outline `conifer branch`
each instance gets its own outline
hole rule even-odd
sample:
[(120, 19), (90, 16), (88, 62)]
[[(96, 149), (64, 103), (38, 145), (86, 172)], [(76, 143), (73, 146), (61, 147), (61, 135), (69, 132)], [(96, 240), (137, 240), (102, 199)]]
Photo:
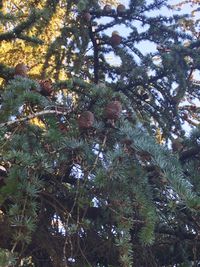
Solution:
[(54, 110), (45, 110), (43, 111), (37, 112), (33, 114), (28, 115), (28, 116), (13, 120), (5, 122), (6, 123), (1, 123), (0, 126), (1, 127), (9, 126), (13, 124), (20, 123), (26, 121), (27, 121), (36, 117), (39, 117), (45, 115), (52, 114), (63, 115), (67, 115), (68, 113), (69, 112)]
[(6, 80), (8, 80), (12, 78), (14, 74), (14, 68), (10, 68), (8, 67), (4, 64), (0, 63), (0, 77)]
[(13, 39), (18, 38), (21, 33), (26, 29), (26, 30), (32, 26), (39, 17), (39, 13), (37, 13), (35, 9), (33, 9), (30, 15), (27, 20), (22, 22), (15, 27), (12, 31), (6, 32), (0, 35), (0, 41), (5, 40), (9, 40)]

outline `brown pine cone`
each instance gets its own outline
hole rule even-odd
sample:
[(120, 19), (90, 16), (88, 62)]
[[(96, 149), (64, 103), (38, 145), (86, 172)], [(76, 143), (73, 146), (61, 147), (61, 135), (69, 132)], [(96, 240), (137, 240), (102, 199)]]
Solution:
[(105, 13), (109, 13), (113, 10), (112, 9), (111, 5), (108, 4), (104, 6), (103, 10)]
[(112, 101), (108, 103), (105, 109), (105, 115), (107, 119), (116, 120), (119, 118), (122, 110), (122, 106), (120, 102), (118, 101)]
[(172, 141), (172, 148), (173, 152), (181, 152), (182, 151), (184, 147), (183, 142), (184, 140), (181, 138), (179, 137), (175, 139)]
[(22, 76), (23, 77), (27, 77), (28, 68), (27, 65), (24, 64), (24, 63), (20, 63), (16, 65), (15, 68), (15, 75)]
[(87, 129), (91, 128), (94, 123), (94, 116), (92, 112), (88, 111), (84, 111), (80, 116), (78, 119), (78, 125), (80, 129)]
[(125, 13), (126, 9), (124, 5), (123, 4), (119, 4), (117, 7), (117, 14), (119, 15), (123, 15)]
[(91, 16), (90, 12), (85, 12), (87, 11), (83, 12), (82, 17), (86, 23), (89, 23), (91, 21), (92, 15)]
[(118, 32), (117, 31), (113, 31), (112, 35), (110, 39), (111, 45), (114, 47), (120, 45), (120, 44), (122, 40), (122, 39)]
[(39, 83), (41, 88), (40, 93), (44, 96), (50, 96), (52, 94), (53, 90), (52, 82), (51, 79), (47, 79), (49, 80), (40, 80)]

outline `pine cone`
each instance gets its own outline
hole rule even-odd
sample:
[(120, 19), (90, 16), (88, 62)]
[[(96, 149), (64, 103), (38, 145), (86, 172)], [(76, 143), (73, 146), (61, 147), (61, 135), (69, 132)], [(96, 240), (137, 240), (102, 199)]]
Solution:
[(78, 119), (78, 125), (80, 129), (87, 129), (91, 128), (94, 122), (94, 116), (92, 112), (88, 111), (84, 111), (80, 116)]
[(112, 12), (112, 8), (111, 5), (107, 4), (106, 4), (103, 9), (104, 12), (108, 14)]
[(117, 31), (113, 31), (112, 35), (110, 39), (111, 45), (115, 47), (116, 46), (120, 45), (120, 44), (122, 40), (122, 39), (118, 32)]
[(119, 15), (123, 15), (125, 13), (126, 9), (124, 5), (123, 4), (119, 4), (117, 7), (117, 14)]
[(122, 110), (122, 106), (120, 102), (118, 101), (110, 101), (112, 102), (108, 103), (105, 109), (105, 115), (107, 119), (110, 119), (115, 120), (119, 118), (120, 116), (120, 114)]
[(27, 65), (24, 64), (24, 63), (20, 63), (16, 65), (15, 68), (15, 75), (22, 76), (23, 77), (27, 77), (28, 68)]
[(179, 138), (174, 139), (172, 143), (172, 148), (173, 152), (178, 152), (182, 151), (184, 147), (183, 142), (184, 140), (182, 138), (178, 137)]
[(41, 89), (40, 93), (44, 96), (50, 96), (53, 91), (53, 88), (51, 79), (47, 80), (43, 80), (39, 81), (39, 82)]
[(92, 15), (91, 16), (90, 12), (83, 12), (82, 16), (85, 22), (88, 23), (91, 21)]

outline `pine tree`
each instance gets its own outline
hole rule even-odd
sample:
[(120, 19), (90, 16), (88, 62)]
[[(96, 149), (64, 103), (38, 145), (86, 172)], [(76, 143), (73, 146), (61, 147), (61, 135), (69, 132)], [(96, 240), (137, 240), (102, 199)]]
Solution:
[[(199, 92), (199, 83), (191, 77), (200, 69), (200, 43), (192, 32), (184, 31), (182, 26), (183, 16), (177, 15), (167, 17), (162, 15), (162, 10), (172, 11), (165, 0), (145, 1), (130, 1), (129, 5), (115, 4), (111, 5), (95, 1), (38, 0), (24, 1), (2, 1), (0, 16), (0, 45), (2, 57), (0, 64), (0, 148), (0, 266), (65, 267), (69, 266), (84, 267), (103, 267), (188, 266), (197, 266), (200, 262), (199, 220), (200, 198), (199, 170), (200, 166), (199, 142), (200, 132), (198, 124), (200, 111), (198, 106)], [(186, 122), (192, 129), (189, 136), (184, 129)], [(114, 62), (108, 61), (111, 54), (114, 58)], [(148, 52), (150, 45), (152, 51)]]

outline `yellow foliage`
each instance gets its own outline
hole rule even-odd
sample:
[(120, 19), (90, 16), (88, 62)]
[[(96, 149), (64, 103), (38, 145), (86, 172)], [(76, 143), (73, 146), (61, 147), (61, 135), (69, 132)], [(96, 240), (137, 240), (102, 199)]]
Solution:
[(29, 120), (29, 123), (33, 125), (37, 126), (42, 129), (46, 129), (46, 127), (44, 123), (43, 124), (42, 120), (37, 117), (34, 118)]
[(101, 0), (99, 1), (100, 5), (110, 4), (111, 5), (116, 6), (123, 1), (120, 2), (115, 0), (108, 0), (110, 1), (105, 0)]
[[(35, 118), (29, 119), (29, 123), (32, 125), (34, 125), (44, 130), (45, 128), (46, 130), (46, 127), (43, 121), (38, 117), (33, 117)], [(28, 116), (32, 114), (33, 112), (30, 106), (28, 105), (24, 105), (24, 110), (23, 112), (25, 116)]]
[[(50, 44), (60, 35), (61, 31), (63, 18), (65, 15), (66, 10), (59, 5), (47, 26), (42, 29), (38, 32), (38, 28), (33, 27), (27, 32), (30, 37), (35, 35), (45, 43), (41, 45), (34, 45), (23, 40), (17, 39), (13, 41), (5, 41), (1, 42), (0, 47), (0, 62), (9, 66), (14, 66), (20, 62), (23, 62), (30, 67), (29, 75), (32, 77), (39, 77), (44, 63), (46, 54)], [(5, 2), (3, 6), (3, 12), (7, 14), (9, 10), (12, 15), (18, 15), (19, 18), (18, 20), (11, 25), (3, 26), (0, 27), (0, 33), (7, 32), (9, 27), (13, 28), (19, 23), (27, 19), (31, 3), (33, 4), (35, 8), (41, 9), (45, 7), (46, 2), (45, 0), (37, 1), (32, 0), (28, 1), (10, 0)], [(62, 72), (62, 78), (66, 78), (63, 74)], [(53, 62), (49, 62), (49, 65), (53, 64)], [(19, 15), (19, 10), (21, 15)]]
[[(30, 70), (29, 73), (30, 77), (40, 79), (44, 64), (45, 64), (45, 60), (50, 44), (56, 40), (61, 34), (62, 28), (64, 23), (70, 26), (73, 22), (70, 20), (74, 18), (72, 13), (70, 17), (67, 13), (66, 4), (66, 0), (60, 0), (55, 12), (51, 18), (48, 12), (39, 19), (45, 21), (45, 17), (51, 20), (46, 23), (44, 27), (37, 26), (37, 23), (28, 30), (24, 32), (30, 36), (35, 36), (44, 42), (43, 44), (34, 45), (24, 40), (18, 39), (13, 40), (15, 41), (2, 41), (0, 44), (0, 63), (13, 67), (19, 63), (22, 62), (28, 66)], [(30, 13), (30, 6), (42, 11), (46, 8), (47, 0), (5, 0), (3, 4), (3, 13), (12, 15), (17, 17), (18, 19), (0, 26), (0, 34), (8, 31), (27, 19)], [(48, 64), (47, 68), (48, 78), (55, 79), (55, 77), (61, 80), (67, 79), (67, 77), (65, 69), (61, 69), (56, 77), (55, 70), (53, 71), (51, 66), (55, 66), (56, 57), (55, 55), (48, 59)], [(115, 0), (107, 0), (109, 1), (100, 0), (101, 4), (110, 3), (108, 4), (116, 5), (117, 1)], [(66, 57), (62, 57), (62, 52), (64, 55), (64, 51), (59, 47), (59, 52), (61, 60), (60, 64), (61, 66), (65, 58)]]

